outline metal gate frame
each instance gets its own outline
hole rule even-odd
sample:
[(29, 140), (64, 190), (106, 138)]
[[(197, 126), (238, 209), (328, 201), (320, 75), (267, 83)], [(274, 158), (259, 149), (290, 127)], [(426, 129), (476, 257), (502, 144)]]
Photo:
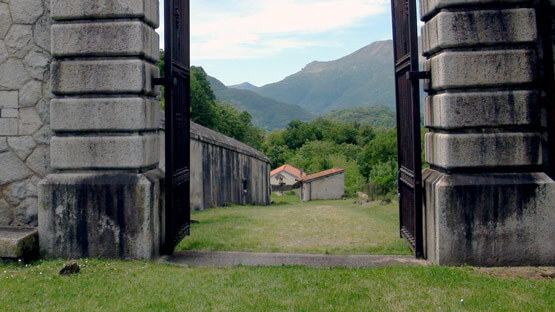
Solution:
[(161, 250), (161, 254), (171, 254), (179, 242), (190, 233), (190, 143), (190, 43), (190, 7), (189, 0), (164, 0), (165, 15), (165, 77), (154, 82), (165, 86), (165, 155), (166, 159), (165, 166), (165, 212), (163, 218), (164, 241)]
[[(419, 79), (429, 78), (429, 73), (419, 71), (418, 56), (417, 18), (416, 11), (416, 0), (392, 0), (391, 4), (392, 12), (396, 97), (397, 131), (398, 159), (398, 182), (400, 225), (400, 234), (408, 243), (417, 258), (423, 256), (422, 204), (423, 199), (420, 120), (420, 98)], [(405, 159), (404, 154), (408, 150), (409, 159)]]

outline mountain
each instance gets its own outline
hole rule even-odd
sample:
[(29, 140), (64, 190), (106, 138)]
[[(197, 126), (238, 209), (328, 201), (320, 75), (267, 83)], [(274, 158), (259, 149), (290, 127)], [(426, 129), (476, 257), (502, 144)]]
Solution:
[(335, 110), (353, 107), (384, 105), (394, 110), (395, 104), (393, 54), (393, 46), (391, 40), (375, 42), (351, 54), (337, 60), (326, 62), (313, 62), (309, 64), (300, 71), (278, 82), (266, 85), (254, 90), (261, 95), (287, 103), (296, 104), (313, 113), (320, 114)]
[(289, 122), (293, 120), (310, 121), (316, 118), (316, 116), (297, 105), (280, 102), (276, 100), (262, 96), (252, 91), (226, 87), (225, 85), (214, 77), (208, 76), (208, 80), (215, 95), (218, 100), (229, 103), (240, 110), (245, 110), (249, 112), (253, 118), (253, 123), (257, 126), (268, 130), (285, 128)]
[(331, 111), (324, 115), (323, 118), (338, 122), (357, 122), (363, 125), (369, 125), (375, 127), (388, 129), (396, 126), (396, 115), (394, 111), (383, 105), (377, 105), (379, 106), (365, 107), (357, 107)]
[(244, 90), (254, 91), (258, 89), (258, 87), (251, 84), (252, 83), (247, 82), (243, 82), (243, 83), (236, 85), (232, 85), (227, 87), (230, 88)]

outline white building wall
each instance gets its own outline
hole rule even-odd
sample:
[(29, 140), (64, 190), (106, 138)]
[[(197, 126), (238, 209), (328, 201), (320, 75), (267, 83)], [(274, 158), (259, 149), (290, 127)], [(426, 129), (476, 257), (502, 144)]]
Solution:
[(283, 183), (284, 181), (285, 185), (293, 185), (298, 182), (296, 181), (297, 177), (283, 170), (282, 171), (275, 174), (270, 177), (270, 181), (271, 185), (280, 185), (280, 181), (276, 177), (280, 175), (284, 176)]
[(301, 194), (301, 200), (305, 201), (321, 199), (338, 199), (342, 198), (345, 192), (344, 179), (344, 173), (337, 174), (315, 180), (309, 182), (303, 183)]

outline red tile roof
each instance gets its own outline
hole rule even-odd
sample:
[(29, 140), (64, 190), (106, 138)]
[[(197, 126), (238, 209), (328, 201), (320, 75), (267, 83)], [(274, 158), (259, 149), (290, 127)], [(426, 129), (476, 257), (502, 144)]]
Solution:
[(327, 170), (316, 173), (306, 176), (305, 177), (296, 179), (296, 180), (301, 182), (305, 182), (332, 175), (344, 172), (345, 170), (346, 169), (338, 168), (334, 168)]
[[(284, 165), (271, 171), (270, 174), (270, 176), (272, 176), (282, 171), (285, 171), (294, 176), (298, 178), (300, 178), (301, 176), (301, 170), (287, 164), (284, 164)], [(306, 175), (306, 173), (302, 172), (302, 177), (305, 177)]]

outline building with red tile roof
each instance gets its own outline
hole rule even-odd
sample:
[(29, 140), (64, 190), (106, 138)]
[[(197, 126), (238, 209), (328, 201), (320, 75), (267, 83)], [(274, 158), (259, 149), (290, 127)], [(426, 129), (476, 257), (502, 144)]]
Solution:
[(285, 185), (292, 186), (297, 183), (296, 179), (301, 178), (307, 175), (300, 169), (294, 167), (284, 163), (284, 165), (271, 171), (270, 174), (270, 184), (274, 186)]
[(301, 183), (301, 201), (307, 201), (319, 199), (339, 199), (343, 197), (345, 192), (344, 175), (345, 169), (339, 168), (331, 168), (333, 169), (326, 170), (303, 177), (297, 179), (297, 181)]

